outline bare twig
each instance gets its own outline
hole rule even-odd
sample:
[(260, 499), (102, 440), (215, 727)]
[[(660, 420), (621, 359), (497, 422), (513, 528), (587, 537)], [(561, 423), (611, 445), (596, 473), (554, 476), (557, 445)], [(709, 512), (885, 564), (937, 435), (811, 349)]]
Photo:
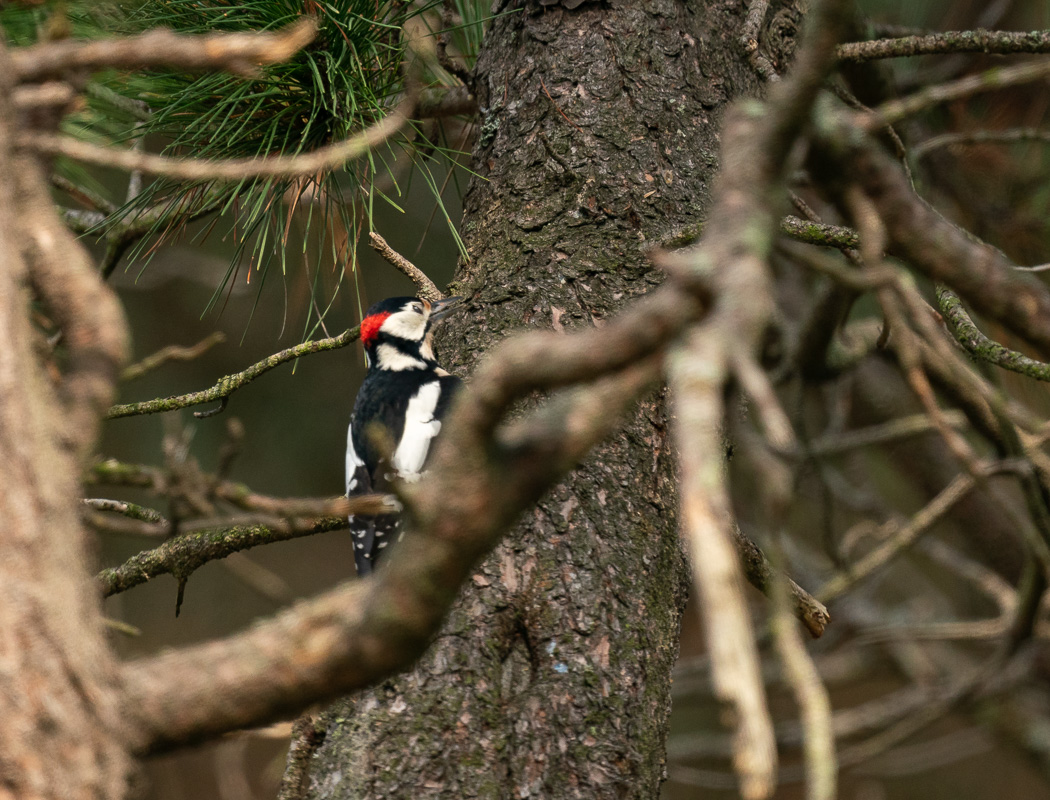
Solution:
[(11, 166), (17, 180), (20, 203), (18, 218), (23, 248), (30, 266), (29, 276), (40, 297), (61, 331), (69, 356), (60, 388), (66, 405), (63, 435), (74, 450), (83, 451), (94, 441), (101, 412), (112, 400), (117, 376), (128, 352), (127, 330), (122, 308), (116, 298), (101, 281), (88, 255), (59, 219), (37, 160), (24, 154), (12, 157)]
[(772, 632), (787, 680), (791, 687), (800, 710), (803, 733), (808, 800), (835, 800), (838, 769), (830, 700), (817, 668), (805, 647), (791, 617), (784, 588), (781, 584), (775, 594)]
[[(848, 452), (860, 448), (923, 434), (935, 430), (935, 425), (927, 414), (923, 413), (904, 417), (868, 427), (836, 434), (823, 436), (808, 443), (805, 449), (807, 455), (815, 457), (824, 457)], [(960, 411), (946, 411), (944, 415), (945, 421), (953, 427), (962, 428), (967, 425), (967, 417)]]
[(391, 138), (406, 124), (414, 109), (417, 98), (416, 93), (407, 93), (401, 103), (383, 119), (349, 139), (322, 147), (311, 152), (297, 155), (214, 160), (182, 159), (142, 152), (99, 146), (65, 135), (32, 132), (17, 137), (17, 146), (52, 156), (62, 156), (86, 163), (189, 181), (221, 180), (234, 181), (263, 177), (276, 178), (295, 178), (339, 168), (348, 161), (358, 158)]
[(274, 33), (217, 33), (193, 36), (180, 35), (169, 30), (154, 30), (135, 36), (93, 41), (60, 40), (13, 50), (11, 57), (19, 81), (26, 83), (61, 74), (70, 70), (93, 70), (111, 68), (173, 67), (193, 71), (220, 69), (250, 77), (258, 74), (258, 65), (284, 62), (314, 39), (317, 29), (316, 22), (308, 16)]
[(854, 42), (840, 45), (837, 50), (837, 56), (840, 61), (857, 63), (871, 60), (932, 54), (980, 53), (1009, 54), (1050, 52), (1050, 31), (1019, 32), (976, 30), (969, 30), (920, 35), (913, 35), (862, 42)]
[(153, 509), (130, 502), (98, 498), (88, 498), (83, 501), (86, 506), (99, 511), (105, 511), (120, 514), (131, 519), (149, 523), (164, 523), (164, 519), (160, 513)]
[(1036, 81), (1050, 75), (1050, 61), (1040, 60), (1008, 67), (992, 69), (947, 83), (931, 86), (901, 99), (888, 101), (877, 108), (865, 123), (865, 127), (870, 131), (892, 124), (936, 105), (970, 96), (979, 93)]
[(751, 0), (741, 31), (739, 43), (743, 51), (748, 57), (753, 69), (765, 80), (772, 83), (780, 80), (780, 76), (767, 56), (760, 49), (759, 34), (769, 7), (769, 0)]
[(964, 132), (951, 132), (929, 138), (910, 148), (911, 158), (918, 160), (936, 149), (958, 145), (1006, 144), (1024, 141), (1050, 142), (1050, 130), (1031, 128), (1013, 128), (1005, 130), (984, 130)]
[(189, 361), (197, 358), (215, 345), (225, 341), (225, 334), (221, 332), (215, 332), (193, 346), (187, 347), (176, 345), (170, 345), (136, 363), (128, 366), (121, 372), (120, 379), (125, 382), (136, 379), (170, 361)]
[[(893, 533), (891, 537), (850, 567), (849, 573), (830, 579), (815, 595), (824, 603), (840, 595), (850, 587), (882, 567), (914, 542), (918, 537), (946, 515), (952, 508), (977, 486), (977, 478), (962, 473), (905, 524), (900, 526), (892, 522), (882, 527), (886, 533)], [(985, 467), (984, 477), (1001, 467), (993, 464)]]
[(442, 299), (444, 295), (426, 274), (402, 255), (393, 250), (381, 235), (373, 231), (369, 235), (370, 244), (385, 260), (412, 280), (416, 286), (419, 297), (429, 301), (434, 302)]

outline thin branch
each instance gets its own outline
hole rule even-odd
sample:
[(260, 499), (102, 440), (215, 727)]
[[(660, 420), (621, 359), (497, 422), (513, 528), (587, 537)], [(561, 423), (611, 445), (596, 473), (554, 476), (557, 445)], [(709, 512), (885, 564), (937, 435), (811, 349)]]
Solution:
[(187, 394), (133, 403), (112, 406), (106, 415), (107, 419), (164, 412), (224, 399), (262, 374), (284, 363), (309, 354), (341, 348), (359, 339), (359, 327), (354, 327), (335, 337), (300, 344), (274, 354), (237, 373), (223, 377), (213, 386), (204, 390)]
[(734, 525), (733, 534), (734, 545), (749, 583), (768, 597), (771, 593), (777, 580), (786, 580), (795, 615), (803, 624), (813, 638), (821, 637), (830, 621), (830, 616), (825, 606), (786, 575), (778, 575), (758, 545)]
[[(897, 555), (917, 540), (919, 536), (943, 518), (953, 507), (967, 496), (978, 484), (977, 478), (966, 474), (960, 474), (904, 525), (889, 523), (883, 526), (883, 532), (893, 535), (850, 567), (848, 573), (831, 578), (815, 595), (825, 603), (841, 594), (856, 583), (864, 579), (888, 563)], [(1002, 466), (994, 465), (985, 466), (982, 477), (989, 475)]]
[(189, 181), (239, 181), (254, 178), (295, 178), (337, 169), (349, 161), (360, 157), (398, 133), (411, 117), (417, 99), (416, 92), (406, 92), (405, 97), (395, 109), (381, 120), (349, 139), (331, 144), (304, 154), (215, 160), (182, 159), (142, 152), (95, 145), (70, 136), (35, 132), (21, 134), (15, 138), (19, 147), (52, 156), (62, 156), (86, 163)]
[(125, 318), (118, 300), (100, 280), (94, 265), (81, 244), (77, 242), (58, 216), (39, 162), (26, 154), (12, 156), (11, 168), (16, 178), (20, 202), (17, 222), (22, 236), (22, 247), (29, 265), (29, 277), (48, 311), (60, 329), (68, 354), (67, 363), (60, 387), (65, 406), (63, 435), (74, 450), (83, 451), (94, 441), (102, 412), (112, 400), (119, 370), (126, 360), (129, 348)]
[[(96, 577), (104, 597), (111, 596), (142, 584), (160, 575), (171, 574), (182, 582), (197, 569), (207, 563), (257, 546), (309, 536), (319, 533), (344, 529), (347, 525), (346, 515), (316, 519), (271, 521), (267, 524), (253, 524), (239, 525), (213, 523), (204, 530), (179, 535), (154, 549), (143, 551), (117, 567), (102, 570)], [(346, 512), (364, 514), (389, 513), (390, 506), (386, 495), (369, 495), (351, 499), (341, 498), (340, 508), (344, 503)]]
[(59, 76), (69, 70), (136, 69), (155, 67), (169, 67), (193, 71), (221, 69), (248, 77), (258, 76), (258, 66), (286, 61), (313, 40), (317, 31), (317, 24), (311, 17), (305, 17), (274, 33), (217, 33), (189, 36), (162, 29), (150, 31), (136, 36), (90, 41), (65, 40), (44, 43), (13, 50), (10, 55), (18, 80), (23, 83), (39, 81), (51, 76)]
[[(805, 449), (806, 455), (812, 457), (823, 457), (840, 454), (864, 447), (881, 444), (930, 432), (936, 429), (934, 424), (927, 414), (922, 413), (896, 419), (883, 423), (841, 433), (823, 436), (808, 443)], [(962, 411), (946, 411), (944, 415), (946, 423), (956, 428), (964, 428), (969, 422)]]
[(153, 509), (130, 502), (99, 498), (89, 498), (83, 500), (84, 506), (100, 511), (105, 511), (119, 514), (134, 520), (150, 523), (165, 523), (164, 519), (160, 513)]
[(982, 333), (967, 313), (959, 297), (944, 285), (937, 285), (937, 296), (941, 312), (948, 328), (962, 347), (973, 356), (981, 360), (1040, 381), (1050, 381), (1050, 364), (1038, 361), (1006, 347), (990, 339)]
[(806, 800), (835, 800), (838, 766), (830, 700), (816, 665), (804, 645), (788, 608), (782, 584), (776, 594), (772, 624), (773, 637), (784, 668), (784, 674), (792, 690), (801, 713), (807, 787)]
[(1005, 31), (967, 30), (921, 35), (913, 35), (840, 45), (837, 49), (837, 59), (842, 62), (858, 63), (878, 59), (937, 54), (980, 53), (1003, 55), (1025, 53), (1050, 53), (1050, 31), (1016, 32)]
[(940, 104), (984, 92), (1036, 81), (1050, 75), (1050, 60), (1039, 60), (1008, 67), (993, 69), (946, 83), (930, 86), (904, 98), (889, 101), (876, 108), (865, 122), (865, 126), (870, 132), (887, 125), (891, 125), (919, 112)]
[(392, 248), (381, 235), (373, 231), (369, 235), (370, 244), (377, 253), (398, 270), (411, 279), (417, 288), (418, 296), (426, 300), (433, 302), (443, 299), (444, 295), (427, 275), (411, 262)]
[(127, 367), (121, 372), (120, 380), (125, 382), (136, 379), (170, 361), (188, 361), (196, 359), (212, 347), (225, 341), (225, 334), (218, 331), (213, 333), (193, 346), (188, 347), (177, 345), (171, 345), (164, 348), (138, 362)]
[(856, 249), (859, 245), (859, 236), (856, 231), (848, 227), (831, 225), (804, 220), (798, 217), (789, 215), (783, 218), (780, 228), (781, 232), (793, 239), (803, 243), (843, 249)]
[(910, 155), (917, 160), (938, 148), (961, 145), (1005, 144), (1028, 141), (1050, 142), (1050, 130), (1034, 128), (1014, 128), (1005, 130), (984, 130), (964, 132), (951, 132), (932, 137), (910, 148)]
[(738, 41), (743, 51), (748, 57), (752, 67), (762, 78), (771, 83), (779, 81), (780, 77), (770, 60), (760, 49), (759, 34), (769, 7), (769, 0), (751, 0), (741, 31)]

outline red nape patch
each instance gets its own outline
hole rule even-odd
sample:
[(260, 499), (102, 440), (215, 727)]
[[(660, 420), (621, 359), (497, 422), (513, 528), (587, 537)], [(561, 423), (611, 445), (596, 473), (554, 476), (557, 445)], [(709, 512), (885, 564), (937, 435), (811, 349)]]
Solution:
[(391, 312), (381, 312), (383, 313), (374, 314), (365, 318), (360, 325), (360, 337), (365, 347), (370, 346), (377, 336), (380, 328), (387, 318), (391, 316)]

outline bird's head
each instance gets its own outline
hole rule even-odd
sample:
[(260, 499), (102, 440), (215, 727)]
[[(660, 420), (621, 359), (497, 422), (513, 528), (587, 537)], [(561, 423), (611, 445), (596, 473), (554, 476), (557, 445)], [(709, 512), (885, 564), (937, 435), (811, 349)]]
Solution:
[(377, 369), (397, 371), (403, 370), (432, 368), (436, 366), (432, 343), (432, 329), (435, 323), (455, 307), (461, 298), (452, 296), (435, 302), (415, 297), (394, 297), (379, 302), (370, 307), (360, 326), (360, 337), (364, 346), (370, 369)]

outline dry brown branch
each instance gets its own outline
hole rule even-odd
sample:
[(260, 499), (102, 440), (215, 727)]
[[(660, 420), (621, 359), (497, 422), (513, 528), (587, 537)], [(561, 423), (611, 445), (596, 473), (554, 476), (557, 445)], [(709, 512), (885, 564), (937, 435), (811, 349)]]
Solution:
[(741, 28), (741, 33), (738, 41), (743, 51), (748, 57), (753, 69), (764, 79), (772, 83), (780, 80), (780, 76), (767, 56), (760, 49), (759, 34), (769, 7), (769, 0), (751, 0), (744, 22)]
[(835, 800), (838, 766), (830, 700), (819, 671), (804, 645), (788, 608), (786, 593), (782, 584), (776, 592), (772, 622), (773, 637), (788, 681), (801, 712), (807, 787), (806, 792), (807, 800)]
[(44, 43), (12, 51), (11, 57), (17, 81), (25, 83), (39, 81), (51, 76), (61, 76), (65, 71), (114, 68), (133, 69), (152, 67), (170, 67), (194, 71), (222, 69), (249, 77), (258, 74), (258, 66), (285, 61), (313, 40), (317, 30), (317, 23), (307, 16), (274, 33), (218, 33), (195, 36), (180, 35), (169, 30), (153, 30), (136, 36), (94, 41), (64, 40)]
[(732, 515), (724, 484), (720, 433), (724, 411), (721, 396), (728, 369), (724, 342), (715, 339), (710, 330), (695, 331), (668, 364), (675, 401), (676, 436), (680, 444), (682, 523), (688, 541), (712, 665), (712, 680), (715, 696), (735, 708), (734, 766), (741, 782), (741, 794), (746, 798), (767, 797), (775, 784), (776, 756), (772, 726), (761, 681), (752, 625), (744, 597), (738, 558), (730, 536)]
[(830, 616), (825, 606), (786, 575), (778, 575), (757, 544), (737, 528), (733, 528), (734, 545), (749, 583), (764, 594), (770, 595), (777, 580), (786, 580), (795, 616), (801, 621), (813, 638), (821, 637), (830, 621)]
[(370, 246), (389, 263), (408, 277), (416, 285), (419, 298), (434, 302), (442, 299), (444, 295), (427, 275), (411, 262), (392, 248), (381, 235), (373, 231), (369, 235)]
[(64, 435), (69, 444), (82, 455), (94, 440), (99, 426), (99, 413), (110, 403), (119, 369), (127, 359), (128, 345), (123, 311), (116, 298), (101, 282), (88, 255), (59, 219), (41, 173), (41, 165), (30, 157), (23, 156), (12, 159), (12, 168), (18, 180), (23, 209), (19, 215), (23, 249), (30, 268), (29, 278), (61, 332), (70, 357), (60, 387), (66, 406)]
[(675, 255), (681, 269), (699, 277), (707, 272), (718, 296), (718, 310), (702, 328), (692, 333), (669, 362), (669, 379), (677, 411), (675, 432), (680, 455), (683, 529), (690, 544), (695, 581), (701, 594), (706, 636), (712, 659), (712, 680), (716, 697), (735, 708), (734, 762), (744, 798), (766, 797), (775, 785), (776, 753), (749, 621), (740, 590), (740, 574), (731, 542), (730, 514), (720, 462), (719, 432), (723, 412), (721, 396), (734, 352), (754, 356), (774, 306), (766, 261), (780, 217), (771, 196), (782, 181), (786, 156), (805, 123), (846, 24), (844, 3), (819, 2), (808, 17), (808, 39), (789, 79), (774, 86), (766, 114), (727, 116), (724, 132), (726, 168), (705, 230), (710, 232), (698, 247)]
[(37, 132), (23, 134), (16, 139), (19, 147), (50, 156), (62, 156), (85, 163), (188, 181), (204, 181), (209, 180), (238, 181), (253, 178), (295, 178), (337, 169), (348, 161), (358, 158), (396, 135), (411, 117), (417, 98), (417, 92), (406, 92), (405, 97), (397, 107), (381, 120), (349, 139), (331, 144), (301, 155), (256, 157), (216, 160), (182, 159), (130, 150), (99, 146), (66, 135)]

